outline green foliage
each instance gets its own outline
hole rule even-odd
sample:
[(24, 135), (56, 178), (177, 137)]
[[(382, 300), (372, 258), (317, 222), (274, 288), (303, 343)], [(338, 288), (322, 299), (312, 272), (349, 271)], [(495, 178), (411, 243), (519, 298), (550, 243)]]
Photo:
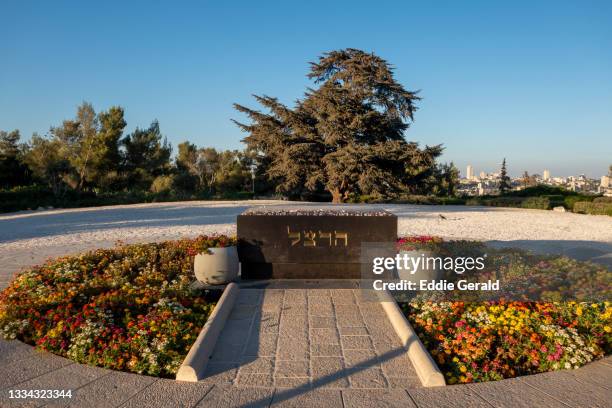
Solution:
[(500, 174), (500, 182), (499, 189), (502, 194), (506, 193), (511, 188), (510, 183), (510, 179), (508, 175), (507, 174), (506, 164), (506, 160), (504, 157), (502, 164)]
[(153, 121), (147, 129), (136, 128), (133, 133), (127, 136), (123, 139), (122, 143), (125, 149), (125, 155), (124, 164), (127, 176), (128, 185), (143, 189), (149, 188), (155, 177), (166, 174), (170, 172), (170, 163), (171, 147), (161, 133), (158, 121)]
[(605, 215), (612, 216), (612, 202), (591, 202), (581, 201), (575, 203), (573, 207), (573, 212), (578, 213), (596, 215)]
[(18, 130), (14, 130), (10, 132), (0, 131), (0, 188), (9, 188), (16, 185), (23, 185), (30, 182), (30, 174), (28, 167), (23, 161), (23, 146), (19, 144), (20, 138), (20, 134)]
[(612, 203), (612, 197), (607, 196), (605, 197), (597, 197), (593, 199), (593, 202), (596, 203)]
[(470, 198), (466, 201), (466, 205), (477, 205), (497, 207), (512, 207), (521, 208), (524, 198), (520, 197), (502, 196), (492, 197), (488, 197), (484, 196), (482, 197), (476, 197)]
[(419, 148), (416, 143), (409, 143), (404, 140), (404, 134), (416, 109), (415, 102), (420, 99), (415, 92), (408, 91), (394, 79), (392, 69), (386, 61), (373, 54), (354, 49), (346, 49), (327, 53), (311, 64), (309, 76), (319, 87), (307, 91), (304, 99), (299, 101), (293, 109), (282, 104), (275, 98), (256, 95), (256, 100), (265, 108), (269, 110), (268, 114), (235, 104), (235, 108), (250, 118), (251, 124), (235, 123), (249, 135), (244, 140), (250, 152), (255, 152), (266, 176), (275, 183), (277, 192), (296, 197), (307, 191), (317, 193), (327, 191), (337, 203), (364, 194), (380, 198), (396, 197), (403, 192), (419, 192), (429, 189), (429, 182), (436, 174), (435, 160), (442, 152), (442, 146)]
[(594, 196), (590, 196), (575, 194), (577, 195), (572, 195), (564, 197), (564, 204), (565, 208), (566, 208), (573, 211), (574, 207), (577, 202), (588, 202), (592, 201), (595, 197)]
[(173, 175), (162, 175), (155, 178), (151, 185), (150, 190), (151, 192), (159, 194), (169, 194), (173, 190), (175, 179)]
[(569, 196), (576, 196), (580, 194), (560, 187), (556, 187), (540, 184), (539, 185), (528, 187), (521, 190), (510, 191), (504, 194), (508, 196), (525, 197), (537, 196), (546, 195)]
[(531, 209), (541, 209), (545, 210), (550, 208), (550, 199), (546, 197), (541, 196), (539, 197), (528, 197), (521, 202), (521, 207)]

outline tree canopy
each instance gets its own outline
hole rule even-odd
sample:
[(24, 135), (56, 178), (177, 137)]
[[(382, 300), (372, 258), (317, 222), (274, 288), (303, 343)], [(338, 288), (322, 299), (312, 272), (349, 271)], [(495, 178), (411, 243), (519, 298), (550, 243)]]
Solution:
[(334, 202), (344, 202), (353, 196), (363, 194), (390, 198), (404, 192), (429, 192), (430, 182), (436, 171), (435, 159), (443, 152), (441, 145), (421, 147), (415, 142), (407, 142), (403, 134), (409, 127), (416, 109), (415, 103), (420, 99), (416, 91), (408, 91), (395, 80), (391, 66), (384, 59), (354, 48), (328, 52), (311, 64), (308, 76), (319, 87), (307, 89), (303, 99), (297, 101), (294, 108), (289, 108), (270, 96), (255, 96), (255, 99), (269, 112), (265, 113), (238, 104), (234, 105), (236, 109), (250, 117), (251, 123), (234, 122), (249, 135), (243, 139), (249, 150), (255, 153), (259, 165), (270, 179), (274, 181), (278, 192), (294, 195), (323, 190), (331, 194)]

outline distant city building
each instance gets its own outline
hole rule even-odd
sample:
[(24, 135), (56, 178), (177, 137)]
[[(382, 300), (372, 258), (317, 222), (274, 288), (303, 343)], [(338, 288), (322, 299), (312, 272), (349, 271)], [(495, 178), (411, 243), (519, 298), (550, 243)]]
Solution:
[(466, 177), (468, 180), (472, 180), (474, 178), (474, 174), (472, 165), (467, 165), (466, 173)]
[(612, 197), (612, 178), (609, 176), (602, 176), (600, 181), (600, 185), (598, 188), (598, 192), (606, 196)]
[[(533, 178), (536, 184), (541, 184), (565, 189), (585, 194), (601, 194), (605, 196), (612, 196), (612, 175), (601, 176), (601, 179), (591, 179), (582, 174), (576, 176), (560, 177), (551, 177), (550, 170), (544, 169), (542, 175), (534, 174)], [(500, 173), (498, 172), (488, 173), (484, 171), (479, 172), (478, 177), (474, 173), (474, 169), (472, 165), (467, 165), (466, 177), (460, 179), (457, 188), (457, 194), (465, 196), (492, 195), (499, 195)], [(520, 190), (526, 187), (523, 177), (515, 177), (510, 179), (510, 186), (511, 190)]]

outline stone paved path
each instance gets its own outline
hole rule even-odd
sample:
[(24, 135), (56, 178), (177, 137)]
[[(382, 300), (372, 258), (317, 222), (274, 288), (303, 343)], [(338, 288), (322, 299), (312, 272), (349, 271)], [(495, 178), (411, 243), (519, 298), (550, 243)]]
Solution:
[(231, 383), (242, 386), (293, 388), (307, 389), (311, 387), (319, 388), (364, 389), (419, 388), (421, 384), (406, 353), (379, 303), (363, 299), (358, 289), (243, 289), (238, 294), (237, 302), (218, 340), (206, 373), (211, 381), (217, 383)]

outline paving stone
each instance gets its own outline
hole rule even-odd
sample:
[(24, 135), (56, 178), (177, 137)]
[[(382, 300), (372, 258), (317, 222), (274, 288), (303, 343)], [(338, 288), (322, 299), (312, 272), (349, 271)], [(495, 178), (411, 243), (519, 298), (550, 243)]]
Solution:
[(521, 381), (564, 402), (580, 406), (601, 407), (609, 407), (612, 399), (612, 392), (602, 387), (578, 381), (567, 371), (558, 371), (536, 375), (520, 377)]
[(350, 293), (335, 295), (332, 292), (332, 303), (335, 305), (345, 305), (356, 304), (356, 301), (352, 293)]
[[(18, 389), (27, 390), (71, 390), (74, 396), (79, 388), (103, 376), (113, 373), (112, 371), (100, 368), (77, 364), (71, 364), (43, 375), (18, 384), (13, 386)], [(43, 399), (39, 400), (17, 400), (9, 401), (11, 406), (39, 406), (44, 403), (68, 401), (67, 399)], [(0, 406), (5, 406), (5, 403), (0, 398)], [(10, 405), (7, 402), (6, 406)]]
[(310, 328), (310, 340), (312, 344), (340, 344), (340, 337), (336, 328)]
[(21, 360), (39, 352), (31, 346), (25, 344), (19, 341), (15, 340), (8, 341), (0, 338), (0, 365), (6, 365), (11, 363), (17, 361)]
[(337, 322), (338, 327), (364, 327), (365, 325), (361, 316), (362, 315), (343, 315), (338, 317)]
[(329, 289), (307, 289), (307, 295), (309, 298), (312, 297), (323, 297), (321, 296), (331, 297), (331, 294)]
[(334, 388), (347, 388), (349, 385), (348, 379), (344, 370), (344, 366), (342, 358), (338, 357), (312, 357), (310, 361), (311, 372), (313, 386), (317, 387)]
[(276, 391), (272, 400), (272, 407), (293, 408), (315, 407), (319, 408), (323, 408), (327, 407), (334, 408), (342, 407), (342, 398), (340, 390), (329, 390), (313, 389), (308, 391), (280, 390)]
[(326, 306), (332, 307), (332, 298), (328, 296), (309, 296), (308, 299), (309, 306), (317, 305)]
[(334, 309), (330, 302), (329, 304), (310, 304), (308, 310), (308, 314), (312, 316), (318, 316), (333, 317), (334, 315)]
[(206, 369), (204, 373), (204, 377), (201, 381), (205, 383), (216, 384), (231, 383), (235, 380), (237, 373), (239, 365), (238, 363), (221, 363), (210, 361), (207, 365)]
[(272, 312), (263, 312), (259, 311), (254, 317), (253, 325), (251, 330), (255, 333), (274, 333), (279, 331), (280, 327), (280, 321), (281, 317), (280, 313)]
[(374, 390), (376, 389), (364, 390), (350, 389), (348, 390), (343, 390), (342, 393), (344, 404), (344, 408), (374, 408), (383, 406), (390, 408), (416, 408), (416, 406), (405, 391), (401, 390)]
[(410, 395), (419, 408), (437, 408), (441, 407), (450, 408), (463, 408), (467, 407), (474, 408), (490, 408), (492, 406), (470, 388), (462, 385), (456, 385), (454, 386), (423, 388), (407, 390)]
[(310, 344), (310, 350), (311, 356), (335, 356), (342, 357), (342, 348), (340, 345), (326, 344)]
[(200, 408), (222, 408), (245, 407), (269, 407), (273, 394), (273, 389), (259, 388), (248, 388), (220, 386), (214, 386), (210, 391), (196, 406)]
[(518, 408), (529, 408), (533, 407), (552, 408), (560, 406), (563, 402), (558, 400), (553, 397), (526, 385), (517, 379), (509, 379), (502, 381), (493, 381), (484, 383), (472, 384), (465, 386), (470, 388), (475, 392), (492, 405), (496, 407), (506, 407), (510, 406)]
[(395, 346), (403, 346), (401, 340), (395, 331), (392, 327), (387, 328), (373, 327), (366, 327), (374, 344), (389, 344)]
[(48, 353), (34, 352), (27, 357), (8, 364), (4, 364), (0, 366), (0, 389), (7, 388), (31, 379), (59, 369), (74, 362)]
[(341, 336), (341, 342), (343, 350), (354, 349), (363, 349), (374, 350), (373, 344), (369, 336)]
[(155, 382), (151, 385), (128, 400), (121, 408), (163, 408), (175, 406), (191, 407), (197, 404), (211, 389), (214, 385), (208, 384), (179, 382), (172, 380), (161, 379)]
[(307, 360), (288, 361), (282, 360), (277, 360), (274, 375), (276, 377), (309, 377), (310, 375), (309, 361)]
[(310, 378), (308, 377), (274, 377), (274, 383), (275, 387), (282, 388), (298, 388), (302, 389), (311, 387)]
[(419, 388), (423, 387), (423, 386), (419, 378), (415, 375), (416, 376), (408, 377), (386, 377), (389, 384), (389, 387), (393, 388), (410, 389), (415, 388)]
[(363, 366), (376, 366), (380, 367), (380, 363), (376, 354), (373, 350), (365, 350), (349, 349), (343, 351), (346, 367)]
[(344, 368), (342, 358), (332, 357), (311, 357), (311, 368), (312, 372), (313, 386), (318, 387), (345, 388), (349, 386), (349, 385)]
[(380, 319), (387, 316), (380, 304), (374, 303), (370, 304), (370, 303), (359, 304), (359, 309), (361, 313), (364, 318), (364, 320), (377, 318)]
[(273, 378), (271, 374), (244, 374), (240, 373), (237, 377), (236, 384), (240, 386), (257, 387), (273, 387), (274, 383)]
[(283, 305), (281, 309), (281, 314), (291, 316), (296, 315), (307, 315), (308, 311), (308, 307), (306, 303), (302, 303), (298, 304), (291, 304), (287, 305), (287, 304)]
[(86, 407), (115, 407), (121, 405), (156, 381), (156, 378), (135, 374), (120, 372), (114, 372), (90, 383), (77, 390), (73, 394), (73, 398), (68, 402), (58, 402), (50, 405), (55, 406), (67, 406), (72, 405)]
[(275, 362), (274, 358), (262, 357), (250, 358), (246, 357), (242, 362), (239, 368), (239, 375), (246, 374), (262, 374), (273, 375)]
[(336, 328), (336, 322), (335, 318), (331, 317), (314, 316), (310, 316), (309, 324), (311, 329), (316, 328)]
[(384, 375), (381, 369), (377, 367), (364, 367), (360, 366), (349, 369), (349, 381), (352, 388), (387, 388), (388, 384)]
[(571, 374), (576, 377), (580, 381), (584, 381), (601, 386), (608, 389), (612, 389), (612, 381), (609, 379), (612, 379), (612, 366), (605, 364), (591, 363), (577, 370), (571, 371)]
[(258, 333), (258, 336), (251, 336), (245, 348), (244, 355), (251, 356), (273, 357), (276, 353), (277, 343), (278, 336), (273, 333)]
[(386, 359), (381, 359), (381, 363), (383, 371), (387, 376), (406, 377), (410, 377), (416, 375), (415, 370), (406, 352)]
[(334, 307), (335, 312), (339, 319), (346, 315), (360, 315), (360, 311), (358, 307), (355, 306), (357, 305), (351, 304), (335, 304)]
[(287, 289), (284, 293), (284, 303), (296, 304), (299, 303), (305, 303), (307, 298), (306, 290), (302, 289)]
[(309, 319), (307, 315), (280, 315), (280, 322), (281, 328), (288, 328), (307, 327), (309, 323)]
[(369, 335), (369, 330), (365, 327), (339, 327), (340, 336), (341, 335)]
[(406, 350), (399, 341), (393, 343), (387, 342), (381, 342), (377, 340), (375, 336), (371, 336), (371, 338), (374, 348), (379, 355), (384, 355), (391, 356), (398, 355), (402, 353), (406, 352)]
[(288, 337), (279, 337), (278, 341), (277, 358), (284, 360), (305, 360), (309, 358), (309, 345), (308, 341), (301, 341), (294, 338)]

